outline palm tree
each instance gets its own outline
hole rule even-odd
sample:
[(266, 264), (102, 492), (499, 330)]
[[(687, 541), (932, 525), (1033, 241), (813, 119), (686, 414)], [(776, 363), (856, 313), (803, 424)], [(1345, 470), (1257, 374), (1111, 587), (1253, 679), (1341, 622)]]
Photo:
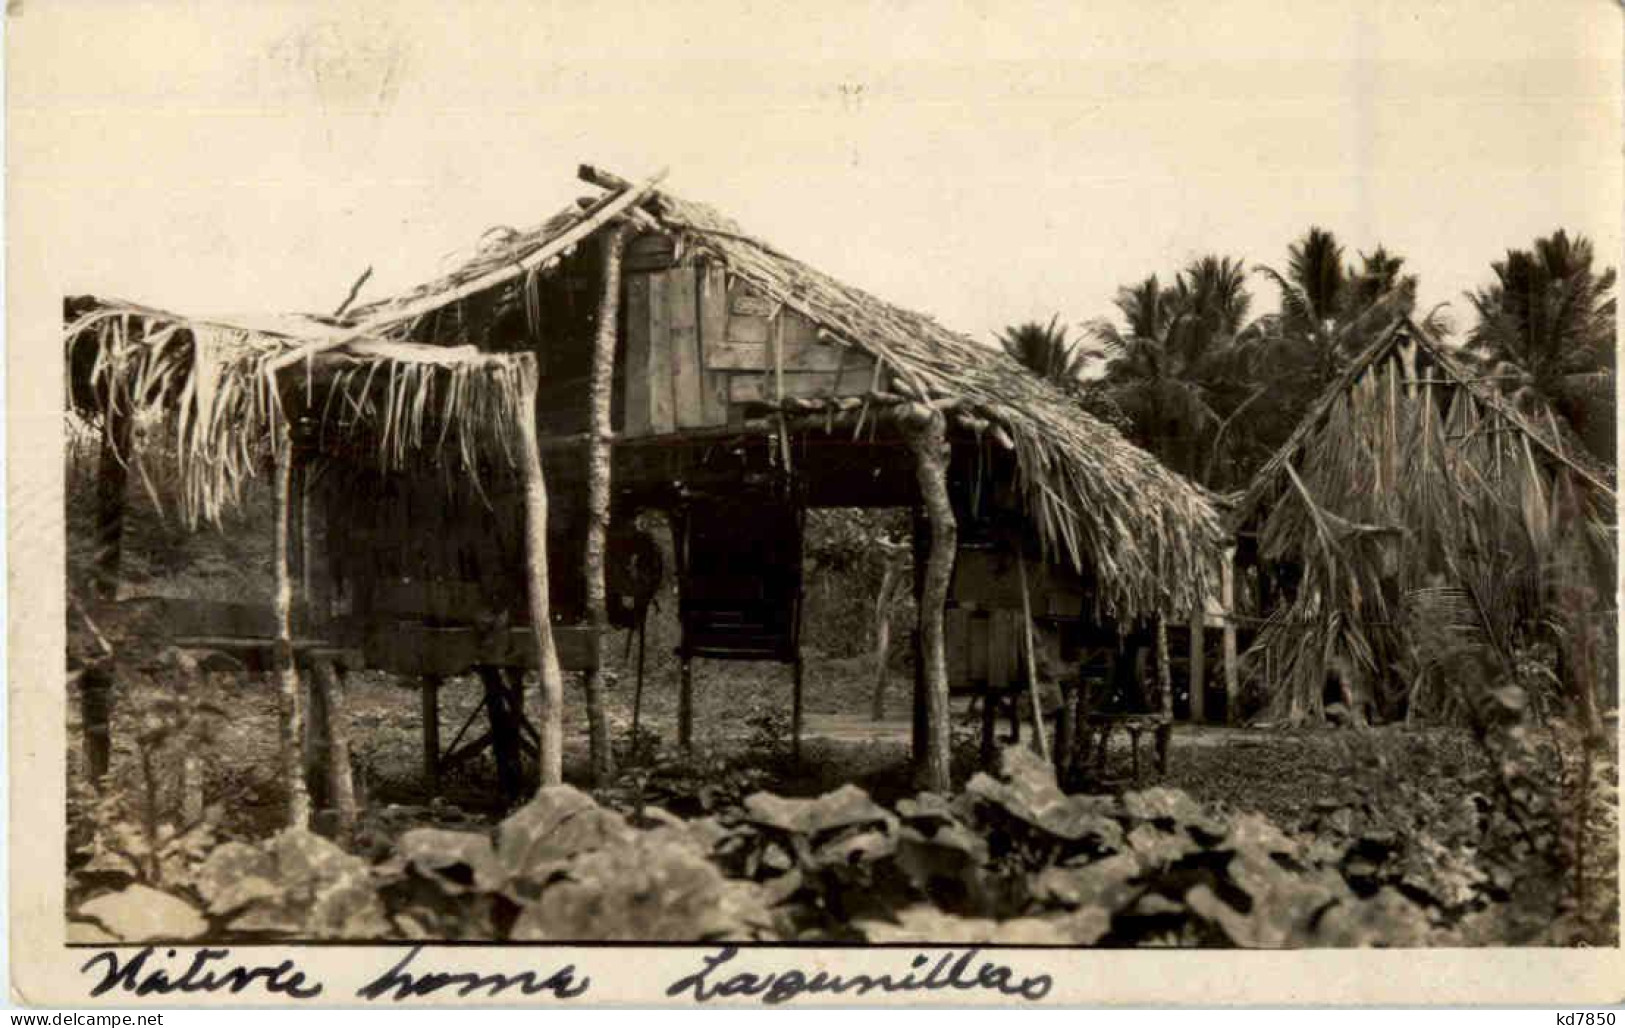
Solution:
[(1090, 324), (1090, 331), (1109, 355), (1105, 379), (1113, 399), (1129, 418), (1136, 440), (1174, 469), (1197, 478), (1209, 464), (1200, 440), (1224, 421), (1215, 404), (1223, 401), (1227, 350), (1250, 305), (1240, 261), (1209, 256), (1193, 263), (1176, 276), (1173, 286), (1164, 287), (1155, 275), (1120, 289), (1114, 301), (1123, 323), (1121, 327), (1105, 319)]
[(1580, 435), (1588, 449), (1611, 462), (1614, 458), (1613, 389), (1616, 300), (1612, 294), (1616, 277), (1613, 269), (1595, 270), (1592, 242), (1560, 230), (1550, 237), (1537, 239), (1530, 250), (1509, 250), (1505, 259), (1492, 264), (1495, 281), (1466, 295), (1479, 319), (1467, 337), (1467, 349), (1478, 356), (1517, 407), (1539, 418), (1560, 418)]
[(1067, 338), (1068, 329), (1058, 324), (1059, 316), (1055, 314), (1047, 325), (1036, 322), (1029, 322), (1009, 327), (996, 337), (1005, 352), (1024, 366), (1048, 381), (1067, 388), (1077, 385), (1083, 371), (1091, 360), (1102, 356), (1098, 351), (1085, 348)]
[[(1359, 255), (1359, 263), (1344, 263), (1344, 249), (1332, 232), (1315, 226), (1289, 247), (1286, 273), (1264, 266), (1254, 269), (1272, 280), (1280, 292), (1280, 311), (1261, 318), (1242, 332), (1238, 349), (1254, 367), (1256, 380), (1267, 385), (1272, 401), (1267, 411), (1254, 412), (1260, 423), (1253, 426), (1260, 441), (1275, 445), (1282, 443), (1308, 407), (1348, 362), (1359, 355), (1400, 317), (1414, 315), (1417, 303), (1417, 278), (1403, 273), (1404, 259), (1382, 247)], [(1449, 333), (1450, 324), (1440, 304), (1422, 319), (1422, 327), (1437, 337)]]
[(1289, 247), (1288, 271), (1285, 275), (1263, 264), (1256, 269), (1273, 280), (1281, 292), (1280, 309), (1277, 324), (1281, 336), (1305, 341), (1322, 353), (1332, 349), (1331, 339), (1347, 300), (1348, 276), (1343, 263), (1343, 249), (1331, 232), (1314, 225), (1302, 239)]

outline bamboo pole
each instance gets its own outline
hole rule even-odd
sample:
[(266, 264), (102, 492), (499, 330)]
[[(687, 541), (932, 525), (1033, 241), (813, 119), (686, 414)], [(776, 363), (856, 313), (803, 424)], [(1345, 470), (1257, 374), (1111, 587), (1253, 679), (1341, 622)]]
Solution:
[(918, 615), (926, 737), (923, 787), (944, 794), (951, 789), (949, 711), (945, 647), (944, 611), (957, 543), (957, 527), (947, 489), (949, 449), (942, 412), (929, 410), (925, 417), (906, 424), (905, 432), (916, 461), (916, 474), (930, 532), (929, 550), (923, 578)]
[(302, 752), (305, 732), (305, 698), (292, 648), (292, 611), (293, 589), (290, 562), (290, 537), (293, 497), (291, 493), (293, 450), (288, 430), (284, 425), (275, 446), (274, 502), (275, 506), (274, 610), (276, 633), (273, 648), (273, 664), (279, 686), (282, 772), (287, 790), (287, 822), (292, 829), (308, 827), (310, 813), (310, 799), (306, 785)]
[[(590, 377), (591, 437), (587, 451), (588, 518), (584, 558), (587, 617), (594, 636), (594, 658), (600, 658), (601, 642), (609, 630), (605, 561), (610, 515), (611, 473), (611, 406), (615, 348), (618, 332), (622, 261), (627, 232), (624, 222), (608, 229), (602, 237), (602, 290), (598, 308)], [(595, 659), (583, 677), (587, 706), (592, 780), (596, 786), (608, 785), (614, 775), (614, 763), (606, 710), (601, 659)]]
[(1237, 719), (1237, 706), (1239, 698), (1238, 662), (1234, 581), (1235, 577), (1234, 559), (1235, 555), (1233, 549), (1225, 554), (1221, 566), (1221, 585), (1222, 601), (1225, 611), (1223, 627), (1223, 655), (1226, 699), (1225, 714), (1227, 723), (1234, 724)]
[(526, 520), (526, 572), (531, 621), (537, 647), (540, 697), (538, 707), (538, 760), (540, 787), (562, 784), (562, 737), (563, 679), (551, 628), (547, 541), (547, 496), (536, 422), (539, 381), (534, 354), (520, 354), (519, 360), (522, 399), (518, 425)]
[(1025, 569), (1025, 562), (1018, 540), (1016, 547), (1018, 578), (1022, 596), (1023, 634), (1023, 643), (1026, 665), (1028, 690), (1031, 702), (1034, 725), (1034, 735), (1038, 744), (1038, 752), (1047, 765), (1052, 762), (1052, 756), (1045, 729), (1042, 706), (1039, 695), (1032, 611)]

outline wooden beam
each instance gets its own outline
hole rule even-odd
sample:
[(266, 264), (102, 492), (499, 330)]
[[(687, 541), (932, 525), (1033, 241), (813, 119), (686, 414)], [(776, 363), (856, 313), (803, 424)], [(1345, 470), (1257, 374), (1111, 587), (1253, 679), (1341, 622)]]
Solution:
[[(585, 591), (588, 623), (600, 639), (608, 630), (605, 555), (610, 518), (611, 474), (611, 406), (614, 372), (614, 355), (619, 325), (622, 257), (628, 231), (624, 225), (609, 229), (602, 238), (601, 293), (598, 307), (590, 381), (592, 439), (587, 450), (588, 521), (584, 546)], [(594, 785), (608, 785), (615, 773), (605, 700), (602, 670), (597, 661), (583, 676), (588, 716), (591, 775)]]
[(1161, 716), (1171, 721), (1173, 714), (1173, 699), (1171, 658), (1166, 616), (1160, 613), (1155, 620), (1155, 660), (1159, 697), (1159, 707)]
[(539, 267), (580, 243), (625, 211), (646, 199), (669, 172), (663, 169), (638, 186), (627, 185), (616, 193), (605, 196), (598, 207), (584, 212), (581, 220), (530, 254), (445, 292), (428, 296), (397, 308), (382, 311), (361, 326), (361, 334), (375, 334), (383, 328), (411, 320), (456, 301), (483, 291)]
[[(128, 469), (126, 460), (131, 458), (132, 418), (111, 412), (105, 415), (98, 458), (95, 503), (96, 530), (92, 590), (101, 600), (116, 600), (122, 560), (122, 537), (126, 505)], [(103, 660), (86, 668), (79, 678), (82, 745), (87, 776), (99, 791), (110, 766), (114, 682), (111, 646), (104, 646)], [(75, 603), (81, 617), (89, 624), (89, 615)], [(91, 630), (101, 640), (100, 631)]]
[(669, 434), (675, 429), (673, 356), (671, 342), (669, 298), (670, 280), (667, 273), (651, 273), (648, 277), (649, 288), (648, 309), (649, 320), (648, 327), (649, 348), (648, 385), (650, 396), (650, 429), (654, 435)]
[(538, 708), (539, 748), (538, 761), (541, 787), (562, 784), (562, 745), (563, 679), (551, 630), (547, 546), (547, 494), (538, 438), (536, 411), (539, 377), (534, 356), (526, 354), (520, 365), (523, 400), (519, 429), (526, 523), (526, 570), (531, 622), (537, 646), (540, 694)]
[(1039, 693), (1031, 602), (1028, 591), (1024, 557), (1018, 540), (1016, 544), (1017, 571), (1021, 592), (1023, 628), (1023, 646), (1025, 658), (1027, 683), (1031, 702), (1035, 736), (1038, 744), (1038, 753), (1046, 764), (1052, 763), (1052, 757), (1045, 729), (1043, 711)]
[(926, 728), (926, 746), (923, 785), (928, 790), (945, 794), (951, 792), (949, 702), (944, 633), (944, 611), (957, 541), (957, 527), (947, 489), (947, 469), (949, 452), (943, 413), (933, 410), (926, 419), (906, 424), (906, 438), (915, 458), (918, 484), (930, 531), (930, 541), (918, 612)]
[(693, 736), (693, 675), (692, 658), (684, 653), (680, 658), (680, 672), (678, 718), (679, 747), (686, 752), (692, 748)]
[(650, 282), (653, 274), (633, 274), (626, 276), (626, 309), (625, 313), (626, 367), (622, 377), (623, 403), (623, 435), (630, 437), (648, 435), (652, 427), (651, 393)]
[(274, 502), (275, 506), (274, 587), (273, 600), (276, 628), (273, 650), (273, 664), (279, 689), (280, 731), (282, 774), (287, 792), (286, 821), (289, 828), (305, 829), (309, 824), (310, 800), (306, 785), (303, 755), (305, 730), (305, 698), (292, 647), (292, 612), (293, 590), (290, 562), (290, 533), (294, 498), (291, 494), (293, 449), (287, 428), (284, 424), (275, 443)]
[(911, 540), (913, 560), (912, 591), (917, 613), (916, 623), (910, 634), (910, 643), (913, 654), (913, 677), (911, 697), (911, 757), (917, 772), (922, 772), (926, 765), (929, 745), (929, 728), (927, 714), (925, 663), (918, 612), (923, 610), (923, 593), (928, 552), (930, 528), (922, 507), (916, 505), (911, 514)]
[[(631, 182), (605, 169), (592, 165), (583, 163), (578, 166), (577, 175), (580, 180), (611, 192), (619, 192), (630, 187)], [(656, 195), (652, 193), (639, 201), (639, 206), (654, 211), (657, 204)]]
[(792, 702), (792, 759), (797, 765), (801, 761), (803, 725), (803, 705), (804, 663), (798, 651), (792, 669), (793, 678), (792, 687), (793, 691)]
[(438, 792), (440, 783), (440, 768), (439, 691), (441, 682), (439, 675), (422, 675), (420, 682), (421, 742), (425, 776), (431, 792)]
[(700, 427), (706, 424), (700, 352), (698, 294), (695, 269), (691, 266), (673, 268), (664, 273), (667, 278), (668, 326), (670, 342), (674, 403), (674, 420), (678, 428)]
[(650, 195), (668, 172), (664, 168), (642, 184), (604, 197), (598, 207), (584, 212), (581, 220), (531, 253), (455, 287), (394, 307), (382, 309), (356, 327), (355, 331), (299, 347), (271, 362), (269, 368), (273, 373), (301, 363), (322, 352), (341, 348), (380, 334), (386, 329), (415, 319), (459, 300), (486, 290), (546, 264), (589, 237), (600, 228)]
[(1235, 550), (1230, 550), (1224, 556), (1221, 563), (1221, 599), (1225, 612), (1223, 627), (1223, 657), (1225, 684), (1225, 716), (1227, 724), (1235, 724), (1238, 716), (1239, 681), (1236, 624), (1235, 569)]
[(702, 359), (702, 406), (706, 426), (727, 425), (728, 405), (728, 375), (712, 363), (713, 345), (720, 345), (725, 335), (728, 313), (727, 274), (725, 267), (716, 261), (704, 263), (696, 284), (698, 295), (700, 352)]
[(318, 657), (312, 661), (314, 695), (320, 696), (326, 710), (325, 745), (327, 756), (327, 795), (336, 817), (339, 839), (346, 842), (354, 835), (358, 811), (350, 758), (349, 723), (343, 679), (331, 660), (325, 657)]
[(1199, 724), (1205, 721), (1205, 609), (1199, 599), (1192, 609), (1190, 617), (1190, 652), (1188, 668), (1190, 684), (1190, 721)]

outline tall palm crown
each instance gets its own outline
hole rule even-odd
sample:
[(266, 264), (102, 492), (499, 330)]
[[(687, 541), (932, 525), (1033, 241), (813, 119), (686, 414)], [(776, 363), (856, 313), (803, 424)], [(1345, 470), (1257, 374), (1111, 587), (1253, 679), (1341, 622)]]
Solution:
[(1035, 321), (1012, 326), (997, 335), (998, 341), (1007, 354), (1040, 376), (1053, 383), (1067, 387), (1076, 385), (1089, 361), (1099, 355), (1098, 351), (1083, 347), (1067, 338), (1067, 328), (1058, 324), (1059, 318), (1056, 314), (1046, 326)]
[(1504, 260), (1492, 264), (1495, 281), (1467, 295), (1479, 319), (1468, 335), (1467, 348), (1492, 368), (1495, 379), (1521, 409), (1536, 416), (1559, 417), (1566, 421), (1598, 456), (1614, 460), (1613, 389), (1616, 300), (1613, 294), (1616, 277), (1613, 269), (1595, 270), (1592, 242), (1561, 230), (1549, 237), (1537, 239), (1530, 250), (1510, 250)]
[(1222, 424), (1229, 348), (1250, 307), (1241, 260), (1209, 256), (1195, 261), (1176, 276), (1173, 284), (1165, 287), (1155, 275), (1119, 290), (1114, 302), (1123, 324), (1102, 320), (1089, 327), (1109, 357), (1105, 379), (1112, 396), (1129, 418), (1137, 441), (1178, 471), (1199, 478), (1208, 462), (1202, 441)]

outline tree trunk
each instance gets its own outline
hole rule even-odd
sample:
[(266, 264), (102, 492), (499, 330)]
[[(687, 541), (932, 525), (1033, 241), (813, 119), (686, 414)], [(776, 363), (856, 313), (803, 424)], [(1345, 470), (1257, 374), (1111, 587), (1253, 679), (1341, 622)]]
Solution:
[(875, 606), (875, 679), (871, 715), (874, 722), (885, 719), (885, 693), (887, 684), (890, 640), (890, 610), (895, 583), (899, 577), (897, 563), (887, 556), (883, 576)]
[(547, 542), (547, 496), (537, 428), (538, 369), (533, 355), (523, 353), (520, 357), (521, 397), (518, 428), (520, 436), (526, 519), (526, 557), (527, 587), (532, 627), (538, 653), (539, 702), (538, 707), (538, 759), (540, 788), (562, 784), (562, 737), (563, 677), (551, 629)]
[(930, 530), (930, 546), (924, 574), (918, 613), (927, 741), (923, 786), (931, 791), (946, 793), (951, 789), (950, 756), (949, 703), (944, 632), (944, 612), (957, 543), (957, 527), (947, 490), (948, 446), (942, 412), (927, 408), (922, 418), (904, 427), (908, 443), (915, 457), (917, 478)]
[[(611, 406), (615, 348), (618, 331), (622, 257), (627, 229), (623, 223), (610, 228), (602, 238), (602, 289), (598, 309), (590, 378), (591, 422), (587, 457), (588, 515), (584, 555), (587, 616), (595, 637), (594, 648), (597, 652), (609, 628), (605, 566), (605, 554), (610, 518), (611, 468)], [(602, 787), (614, 777), (614, 760), (608, 725), (601, 660), (595, 659), (583, 678), (587, 704), (592, 782)]]
[(1221, 593), (1225, 616), (1223, 627), (1223, 654), (1225, 685), (1225, 721), (1230, 724), (1235, 724), (1238, 718), (1239, 687), (1236, 618), (1234, 551), (1225, 553), (1221, 566)]
[(275, 511), (274, 607), (276, 634), (273, 649), (273, 664), (279, 686), (282, 774), (287, 791), (287, 823), (292, 829), (309, 827), (310, 801), (306, 786), (302, 753), (305, 731), (305, 698), (292, 648), (292, 611), (293, 589), (290, 561), (291, 484), (293, 449), (285, 426), (276, 442), (274, 487)]

